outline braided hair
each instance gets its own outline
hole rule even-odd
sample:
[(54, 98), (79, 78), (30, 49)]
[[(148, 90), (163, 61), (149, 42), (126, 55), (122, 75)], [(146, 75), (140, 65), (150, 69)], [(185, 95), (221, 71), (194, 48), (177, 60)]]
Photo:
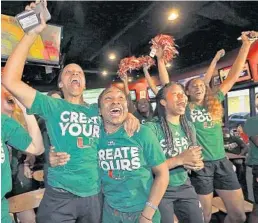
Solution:
[[(168, 122), (166, 118), (166, 111), (164, 106), (159, 102), (163, 99), (166, 100), (166, 95), (169, 87), (174, 86), (172, 85), (176, 85), (180, 86), (184, 91), (184, 87), (180, 84), (175, 82), (171, 82), (167, 84), (161, 89), (160, 89), (156, 97), (158, 119), (159, 119), (162, 130), (165, 136), (165, 143), (166, 141), (168, 151), (172, 151), (171, 152), (170, 154), (172, 154), (174, 147), (173, 138), (173, 134), (169, 126)], [(185, 133), (188, 140), (190, 142), (189, 145), (196, 145), (196, 137), (194, 132), (189, 123), (184, 113), (184, 115), (180, 115), (180, 125)]]

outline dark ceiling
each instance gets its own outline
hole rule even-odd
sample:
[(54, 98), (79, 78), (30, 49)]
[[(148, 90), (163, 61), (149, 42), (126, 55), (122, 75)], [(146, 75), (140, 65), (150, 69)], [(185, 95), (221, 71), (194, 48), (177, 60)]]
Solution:
[[(50, 23), (61, 25), (63, 26), (62, 54), (66, 53), (66, 59), (64, 63), (75, 62), (81, 65), (86, 72), (88, 88), (102, 87), (116, 79), (116, 73), (119, 60), (124, 57), (133, 55), (137, 56), (149, 53), (149, 40), (159, 33), (169, 34), (174, 36), (179, 47), (180, 56), (173, 61), (173, 66), (171, 71), (188, 67), (211, 59), (217, 50), (224, 48), (227, 52), (240, 46), (240, 44), (236, 39), (243, 30), (258, 30), (258, 2), (252, 1), (229, 1), (225, 2), (219, 1), (157, 1), (153, 2), (149, 1), (133, 1), (129, 2), (115, 1), (78, 1), (74, 2), (70, 1), (52, 1), (47, 4), (52, 17)], [(44, 68), (32, 66), (26, 66), (24, 80), (29, 82), (35, 86), (39, 84), (45, 88), (47, 85), (50, 89), (56, 84), (55, 69), (53, 75), (46, 75)], [(15, 15), (22, 11), (27, 2), (2, 1), (2, 14)], [(173, 8), (179, 9), (179, 18), (172, 22), (167, 20), (168, 12)], [(114, 62), (108, 61), (107, 54), (111, 51), (115, 51), (120, 59)], [(107, 69), (111, 74), (106, 77), (102, 77), (100, 73), (103, 69)], [(142, 73), (137, 71), (137, 75), (133, 75), (141, 77)], [(155, 67), (151, 72), (156, 73)]]

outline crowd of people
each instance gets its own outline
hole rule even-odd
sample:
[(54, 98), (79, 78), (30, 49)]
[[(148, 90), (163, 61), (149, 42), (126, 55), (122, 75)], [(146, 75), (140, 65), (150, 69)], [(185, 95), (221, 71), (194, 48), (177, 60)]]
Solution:
[[(246, 221), (244, 205), (246, 181), (245, 176), (245, 164), (240, 160), (236, 160), (232, 163), (226, 158), (226, 151), (245, 156), (248, 152), (248, 164), (253, 166), (253, 188), (255, 199), (253, 210), (249, 218), (250, 223), (258, 222), (258, 117), (252, 117), (246, 122), (243, 131), (247, 136), (246, 141), (230, 135), (229, 129), (222, 128), (223, 108), (221, 103), (238, 79), (246, 60), (252, 41), (248, 35), (258, 35), (255, 31), (242, 32), (242, 46), (226, 79), (215, 92), (210, 89), (209, 85), (217, 63), (225, 51), (218, 51), (211, 63), (204, 78), (195, 78), (190, 80), (185, 87), (169, 79), (163, 55), (164, 51), (160, 46), (156, 53), (160, 81), (163, 87), (157, 91), (148, 72), (148, 66), (144, 66), (143, 71), (149, 84), (156, 96), (157, 107), (155, 113), (146, 97), (141, 99), (134, 105), (130, 98), (127, 75), (122, 78), (126, 89), (121, 89), (114, 86), (107, 87), (100, 95), (97, 104), (87, 104), (82, 97), (86, 84), (85, 74), (79, 64), (68, 64), (60, 72), (58, 79), (58, 87), (61, 91), (54, 91), (45, 95), (34, 89), (21, 80), (28, 52), (38, 36), (47, 25), (41, 16), (41, 24), (23, 36), (6, 63), (2, 77), (1, 126), (2, 133), (1, 144), (1, 187), (1, 220), (5, 223), (12, 222), (8, 209), (8, 197), (16, 195), (20, 184), (16, 184), (19, 173), (30, 180), (36, 161), (35, 156), (41, 155), (43, 162), (45, 189), (44, 196), (35, 215), (34, 209), (17, 214), (20, 223), (57, 223), (61, 222), (78, 223), (121, 223), (150, 223), (169, 223), (178, 222), (197, 223), (210, 222), (212, 213), (212, 199), (215, 192), (224, 202), (227, 212), (224, 223), (241, 223)], [(27, 7), (27, 11), (36, 5), (32, 3)], [(28, 192), (24, 188), (17, 193)], [(29, 191), (35, 188), (30, 185)], [(232, 165), (236, 165), (236, 173)], [(22, 155), (17, 155), (19, 150)]]

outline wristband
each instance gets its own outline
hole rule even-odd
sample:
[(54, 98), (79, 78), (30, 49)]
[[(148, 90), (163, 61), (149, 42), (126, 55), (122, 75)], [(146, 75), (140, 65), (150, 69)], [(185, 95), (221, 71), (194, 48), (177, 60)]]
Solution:
[(152, 219), (148, 218), (141, 213), (141, 216), (149, 221), (153, 222), (152, 221)]
[(153, 203), (147, 202), (146, 201), (146, 206), (150, 207), (156, 211), (158, 208), (157, 206), (152, 204)]

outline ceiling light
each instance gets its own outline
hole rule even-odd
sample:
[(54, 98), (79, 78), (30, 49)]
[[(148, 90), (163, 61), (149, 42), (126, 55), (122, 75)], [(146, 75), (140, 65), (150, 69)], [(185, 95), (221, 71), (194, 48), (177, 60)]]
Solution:
[(132, 82), (133, 81), (133, 77), (129, 77), (128, 80), (128, 82)]
[(178, 18), (178, 16), (179, 16), (177, 11), (174, 10), (169, 14), (168, 19), (170, 21), (172, 21)]
[(115, 60), (116, 59), (116, 55), (114, 53), (110, 53), (108, 56), (109, 59), (111, 60)]
[(167, 63), (166, 66), (168, 68), (169, 68), (173, 65), (171, 63)]
[(109, 73), (105, 70), (103, 70), (102, 73), (103, 76), (105, 76)]

